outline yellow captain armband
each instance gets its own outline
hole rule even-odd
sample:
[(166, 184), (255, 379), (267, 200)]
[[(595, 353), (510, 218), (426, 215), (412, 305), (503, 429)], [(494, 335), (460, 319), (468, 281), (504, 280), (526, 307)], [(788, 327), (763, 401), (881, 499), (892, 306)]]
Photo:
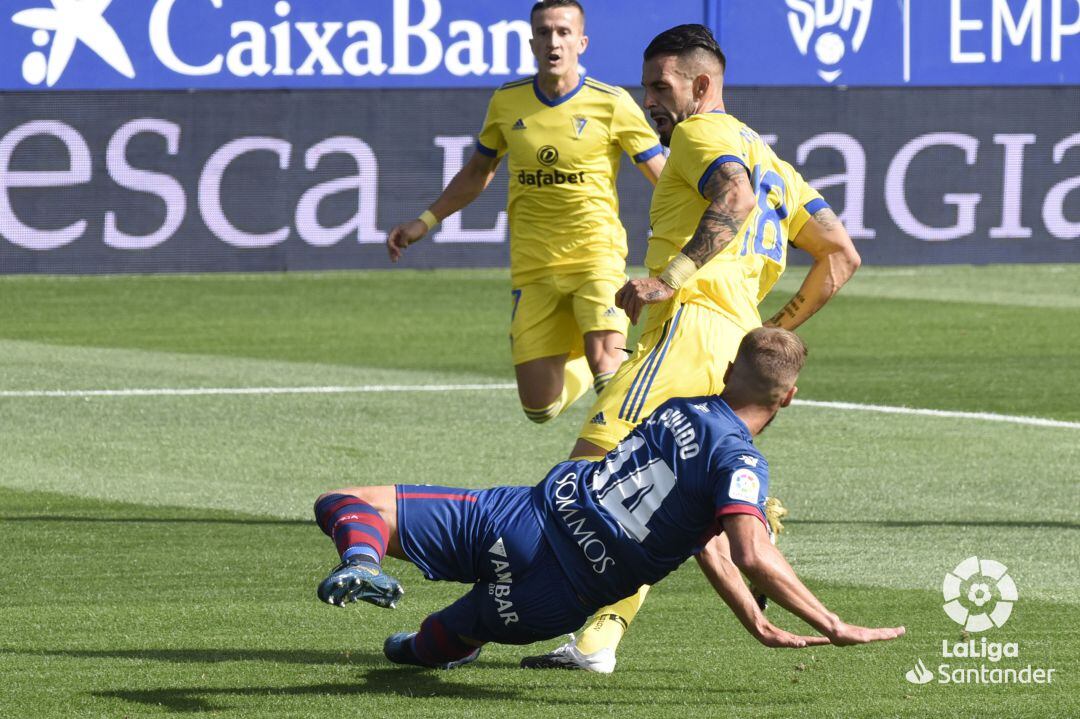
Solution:
[(668, 265), (661, 273), (658, 278), (674, 290), (680, 289), (692, 275), (696, 272), (698, 268), (694, 261), (680, 251), (671, 261)]
[(441, 222), (438, 219), (430, 210), (426, 210), (419, 216), (418, 220), (424, 224), (429, 232)]

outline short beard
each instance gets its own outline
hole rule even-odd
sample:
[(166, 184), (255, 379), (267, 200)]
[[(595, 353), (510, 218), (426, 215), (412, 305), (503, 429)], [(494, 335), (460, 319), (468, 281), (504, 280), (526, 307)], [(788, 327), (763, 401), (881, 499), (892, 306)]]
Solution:
[(692, 116), (694, 113), (694, 106), (692, 102), (688, 107), (684, 109), (682, 113), (677, 114), (673, 113), (669, 118), (669, 122), (671, 126), (669, 130), (659, 132), (660, 144), (665, 147), (670, 147), (671, 138), (675, 128), (678, 124)]

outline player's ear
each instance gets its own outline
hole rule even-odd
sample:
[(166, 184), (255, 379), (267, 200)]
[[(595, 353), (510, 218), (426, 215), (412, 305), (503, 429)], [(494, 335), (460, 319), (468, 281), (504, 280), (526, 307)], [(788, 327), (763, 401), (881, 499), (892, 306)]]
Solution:
[(786, 394), (781, 403), (781, 407), (787, 408), (792, 402), (794, 398), (798, 391), (798, 386), (792, 386), (790, 390)]
[(729, 383), (730, 378), (733, 372), (734, 364), (733, 362), (729, 361), (723, 377), (723, 383), (726, 387)]
[(579, 42), (579, 54), (583, 54), (586, 50), (589, 44), (589, 39), (587, 35), (582, 34), (581, 38)]
[(711, 77), (707, 74), (703, 73), (696, 76), (692, 82), (693, 96), (695, 100), (699, 100), (707, 94), (712, 82)]

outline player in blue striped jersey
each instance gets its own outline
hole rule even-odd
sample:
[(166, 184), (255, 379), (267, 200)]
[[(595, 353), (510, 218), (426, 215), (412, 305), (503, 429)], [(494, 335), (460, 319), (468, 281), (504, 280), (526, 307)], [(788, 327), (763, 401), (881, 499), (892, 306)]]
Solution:
[[(393, 634), (383, 647), (388, 658), (397, 663), (449, 668), (475, 660), (483, 643), (526, 644), (576, 630), (597, 609), (656, 582), (694, 555), (711, 583), (748, 630), (767, 646), (797, 647), (828, 643), (841, 645), (891, 639), (903, 635), (904, 627), (873, 629), (844, 624), (808, 590), (769, 539), (764, 512), (770, 467), (752, 441), (792, 399), (807, 349), (796, 335), (780, 328), (760, 328), (748, 333), (728, 371), (722, 395), (666, 401), (599, 462), (571, 461), (558, 464), (538, 486), (476, 490), (414, 485), (351, 488), (321, 496), (315, 507), (320, 527), (335, 540), (343, 561), (319, 586), (320, 599), (339, 606), (357, 599), (391, 607), (402, 595), (399, 583), (381, 570), (384, 553), (415, 563), (429, 579), (473, 583), (473, 588), (454, 604), (426, 618), (418, 632)], [(815, 628), (822, 636), (801, 637), (779, 629), (766, 620), (740, 576), (740, 570), (764, 593)]]

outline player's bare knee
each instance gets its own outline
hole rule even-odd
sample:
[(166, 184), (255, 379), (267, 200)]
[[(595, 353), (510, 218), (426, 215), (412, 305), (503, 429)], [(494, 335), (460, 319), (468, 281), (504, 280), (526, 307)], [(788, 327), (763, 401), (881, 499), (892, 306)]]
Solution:
[(357, 487), (351, 488), (344, 491), (371, 505), (380, 511), (384, 510), (388, 499), (387, 494), (396, 499), (396, 489), (391, 485), (377, 485), (379, 486)]
[(396, 490), (394, 485), (378, 485), (376, 486), (350, 487), (333, 490), (323, 493), (316, 499), (315, 506), (317, 510), (321, 502), (330, 497), (353, 497), (371, 506), (383, 514), (396, 499)]

